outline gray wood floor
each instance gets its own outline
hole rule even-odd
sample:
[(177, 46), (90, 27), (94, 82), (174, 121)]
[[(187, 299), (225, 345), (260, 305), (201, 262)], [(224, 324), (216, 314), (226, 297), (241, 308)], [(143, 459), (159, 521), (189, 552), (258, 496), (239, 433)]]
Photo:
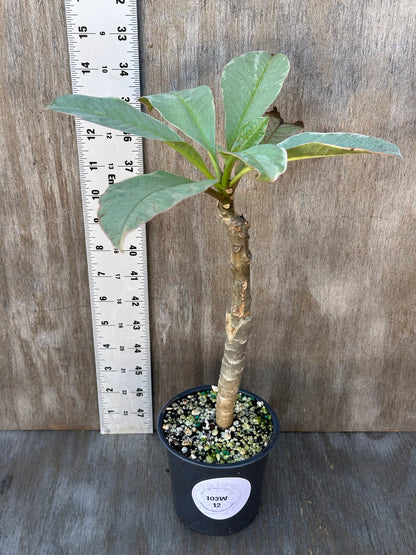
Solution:
[(277, 449), (269, 458), (261, 509), (251, 526), (232, 537), (206, 537), (185, 528), (174, 515), (165, 456), (156, 436), (102, 436), (96, 432), (0, 432), (0, 555), (51, 554), (156, 554), (248, 554), (256, 552), (287, 555), (337, 554), (348, 555), (414, 555), (416, 551), (416, 433), (367, 434), (363, 433), (285, 433), (280, 436)]

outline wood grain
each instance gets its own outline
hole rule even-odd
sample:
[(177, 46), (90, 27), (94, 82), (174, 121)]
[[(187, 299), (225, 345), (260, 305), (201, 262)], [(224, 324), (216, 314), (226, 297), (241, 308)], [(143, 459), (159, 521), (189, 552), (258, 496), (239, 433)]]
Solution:
[[(293, 65), (277, 106), (288, 121), (303, 119), (308, 130), (331, 131), (354, 131), (385, 137), (400, 144), (406, 159), (405, 165), (390, 159), (370, 158), (307, 161), (293, 164), (275, 185), (257, 184), (249, 180), (236, 204), (251, 223), (254, 331), (248, 349), (248, 362), (244, 384), (267, 396), (279, 412), (284, 429), (306, 430), (415, 429), (414, 397), (415, 391), (414, 309), (416, 302), (415, 275), (415, 233), (413, 168), (414, 127), (408, 116), (414, 112), (414, 65), (411, 59), (415, 6), (408, 2), (236, 2), (178, 3), (172, 11), (167, 3), (143, 2), (142, 49), (145, 94), (156, 86), (160, 91), (206, 83), (215, 87), (216, 99), (222, 104), (216, 74), (232, 56), (255, 48), (285, 52)], [(228, 260), (226, 240), (209, 198), (195, 198), (150, 223), (149, 232), (152, 305), (163, 308), (153, 313), (156, 406), (166, 390), (173, 392), (191, 384), (215, 382), (220, 360), (224, 312), (228, 298)], [(187, 170), (175, 160), (149, 143), (146, 150), (147, 170), (154, 170), (162, 156), (177, 173)], [(204, 261), (212, 261), (212, 278), (202, 280)], [(157, 12), (157, 30), (151, 25)]]
[(133, 442), (130, 436), (102, 436), (95, 432), (4, 432), (0, 432), (0, 550), (8, 555), (31, 555), (35, 553), (133, 555), (228, 553), (234, 555), (254, 552), (290, 555), (304, 554), (347, 555), (414, 555), (416, 548), (414, 525), (416, 514), (416, 434), (347, 434), (285, 433), (280, 436), (277, 446), (268, 458), (259, 513), (249, 527), (232, 536), (210, 537), (195, 533), (181, 524), (174, 511), (165, 455), (156, 435), (138, 436)]
[(70, 89), (64, 8), (61, 2), (6, 2), (1, 3), (0, 21), (2, 41), (0, 53), (2, 71), (0, 95), (1, 117), (1, 224), (2, 232), (1, 279), (1, 388), (0, 421), (4, 428), (94, 428), (98, 426), (93, 349), (80, 192), (73, 121), (49, 114), (43, 110), (54, 97)]
[[(387, 158), (369, 157), (296, 162), (274, 185), (246, 181), (235, 204), (251, 223), (253, 266), (252, 284), (254, 327), (243, 385), (268, 399), (277, 410), (284, 430), (415, 430), (416, 228), (414, 182), (415, 44), (416, 4), (411, 0), (302, 0), (290, 3), (281, 0), (179, 1), (147, 0), (139, 3), (143, 95), (205, 84), (212, 86), (218, 103), (219, 142), (224, 142), (218, 74), (232, 56), (256, 49), (285, 52), (293, 66), (276, 107), (288, 121), (303, 120), (308, 130), (363, 132), (399, 143), (406, 163)], [(94, 428), (98, 426), (91, 326), (74, 129), (67, 117), (42, 112), (52, 98), (71, 91), (63, 6), (59, 0), (15, 2), (8, 0), (0, 4), (1, 59), (1, 192), (2, 263), (0, 268), (1, 320), (0, 426), (7, 429), (48, 428)], [(155, 412), (171, 395), (187, 387), (216, 381), (222, 355), (225, 315), (229, 294), (228, 246), (213, 200), (205, 195), (185, 201), (148, 224), (151, 329)], [(148, 141), (145, 146), (146, 171), (162, 168), (192, 177), (192, 170), (164, 145)]]

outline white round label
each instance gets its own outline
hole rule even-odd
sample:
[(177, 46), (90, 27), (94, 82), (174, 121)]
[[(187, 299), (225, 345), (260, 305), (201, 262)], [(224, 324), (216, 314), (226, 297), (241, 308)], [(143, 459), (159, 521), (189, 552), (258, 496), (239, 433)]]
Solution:
[(228, 477), (226, 478), (218, 478), (205, 480), (198, 483), (192, 488), (192, 497), (195, 504), (200, 511), (207, 517), (217, 520), (221, 520), (229, 518), (237, 514), (245, 505), (250, 495), (251, 489), (251, 484), (247, 479), (236, 477)]

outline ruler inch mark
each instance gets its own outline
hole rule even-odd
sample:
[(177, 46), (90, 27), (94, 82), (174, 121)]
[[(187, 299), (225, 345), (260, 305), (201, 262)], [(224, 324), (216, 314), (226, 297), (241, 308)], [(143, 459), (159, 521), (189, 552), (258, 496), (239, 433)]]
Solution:
[[(153, 433), (150, 350), (147, 280), (146, 237), (144, 225), (129, 240), (131, 246), (123, 253), (113, 247), (98, 223), (97, 216), (99, 198), (110, 184), (143, 172), (143, 152), (141, 138), (128, 134), (132, 140), (112, 143), (110, 137), (126, 137), (113, 130), (75, 118), (88, 265), (101, 433), (105, 434), (124, 433)], [(125, 0), (122, 5), (110, 0), (90, 0), (81, 3), (76, 0), (65, 0), (65, 6), (71, 77), (73, 93), (94, 96), (115, 96), (121, 98), (140, 98), (140, 73), (138, 47), (138, 25), (136, 0)], [(127, 71), (120, 80), (114, 79), (114, 71)], [(139, 307), (132, 304), (132, 294), (140, 298)], [(140, 104), (132, 100), (131, 105), (140, 108)]]

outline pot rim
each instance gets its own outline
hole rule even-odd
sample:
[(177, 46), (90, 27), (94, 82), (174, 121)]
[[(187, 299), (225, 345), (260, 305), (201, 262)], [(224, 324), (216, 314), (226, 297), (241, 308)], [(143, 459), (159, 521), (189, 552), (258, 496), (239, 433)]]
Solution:
[(207, 385), (190, 388), (179, 393), (170, 399), (162, 408), (159, 413), (157, 421), (157, 431), (159, 438), (164, 446), (170, 453), (181, 460), (193, 465), (204, 468), (221, 469), (234, 469), (250, 465), (267, 456), (274, 446), (278, 438), (280, 430), (280, 426), (278, 418), (276, 414), (269, 404), (260, 396), (242, 388), (239, 389), (239, 392), (249, 395), (259, 401), (262, 401), (272, 417), (273, 427), (273, 432), (270, 440), (268, 444), (262, 451), (255, 455), (242, 461), (231, 463), (209, 463), (193, 460), (173, 449), (169, 444), (162, 430), (162, 424), (165, 411), (175, 401), (184, 397), (189, 394), (199, 391), (208, 389), (212, 389), (212, 385)]

